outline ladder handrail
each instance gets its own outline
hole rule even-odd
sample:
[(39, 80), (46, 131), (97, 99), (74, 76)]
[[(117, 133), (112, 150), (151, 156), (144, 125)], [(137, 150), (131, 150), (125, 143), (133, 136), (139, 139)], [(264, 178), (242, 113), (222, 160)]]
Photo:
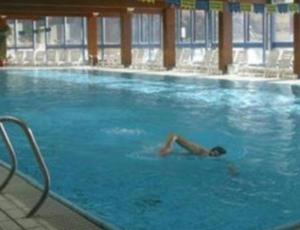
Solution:
[[(0, 118), (0, 124), (2, 124), (0, 127), (4, 127), (3, 124), (5, 123), (12, 123), (18, 125), (22, 129), (30, 144), (31, 148), (33, 152), (44, 180), (44, 189), (42, 194), (39, 200), (38, 201), (30, 211), (27, 215), (27, 217), (30, 217), (34, 215), (39, 209), (43, 204), (48, 196), (50, 188), (50, 175), (47, 167), (42, 155), (39, 147), (31, 130), (24, 121), (21, 120), (15, 117), (9, 116), (3, 116), (1, 117)], [(1, 129), (2, 133), (2, 138), (3, 136), (8, 150), (12, 158), (12, 156), (14, 151), (10, 141), (7, 135), (6, 136), (8, 138), (5, 138), (5, 132), (6, 133), (5, 129)]]
[(8, 149), (8, 151), (12, 165), (9, 173), (7, 177), (4, 181), (0, 186), (0, 192), (5, 189), (5, 188), (9, 183), (15, 173), (17, 169), (17, 159), (15, 151), (11, 142), (4, 126), (3, 123), (0, 123), (0, 133), (7, 149)]

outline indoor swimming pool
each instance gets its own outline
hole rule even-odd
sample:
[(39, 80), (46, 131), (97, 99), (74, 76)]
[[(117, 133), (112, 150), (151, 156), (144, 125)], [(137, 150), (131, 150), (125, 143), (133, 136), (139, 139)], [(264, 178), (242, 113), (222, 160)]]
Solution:
[[(45, 158), (52, 176), (52, 190), (94, 216), (102, 219), (121, 229), (132, 230), (200, 230), (244, 230), (257, 229), (268, 230), (284, 224), (294, 222), (300, 219), (300, 166), (300, 88), (292, 86), (263, 81), (238, 81), (184, 78), (82, 70), (0, 70), (0, 115), (11, 115), (22, 118), (32, 127)], [(177, 133), (208, 148), (218, 145), (227, 149), (227, 154), (219, 158), (206, 158), (190, 155), (176, 145), (171, 155), (163, 158), (157, 153), (170, 132)], [(20, 157), (19, 170), (40, 181), (35, 163), (30, 156), (30, 149), (16, 128), (8, 126), (10, 133), (14, 136), (13, 142)], [(6, 159), (4, 145), (0, 143), (0, 159)]]

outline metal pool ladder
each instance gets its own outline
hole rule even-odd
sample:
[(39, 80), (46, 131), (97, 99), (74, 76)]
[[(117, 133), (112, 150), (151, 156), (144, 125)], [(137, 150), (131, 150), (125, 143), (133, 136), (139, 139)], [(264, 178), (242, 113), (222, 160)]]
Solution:
[(38, 201), (34, 206), (29, 212), (26, 217), (30, 217), (34, 215), (39, 209), (43, 204), (48, 196), (50, 188), (50, 175), (47, 167), (42, 155), (39, 147), (31, 130), (25, 122), (15, 117), (9, 116), (0, 116), (0, 135), (1, 135), (6, 148), (8, 151), (9, 155), (12, 165), (10, 171), (8, 175), (2, 184), (0, 184), (0, 193), (4, 190), (11, 180), (17, 169), (17, 156), (4, 125), (10, 123), (14, 124), (20, 127), (23, 131), (25, 136), (26, 136), (31, 148), (44, 180), (44, 188), (41, 196)]

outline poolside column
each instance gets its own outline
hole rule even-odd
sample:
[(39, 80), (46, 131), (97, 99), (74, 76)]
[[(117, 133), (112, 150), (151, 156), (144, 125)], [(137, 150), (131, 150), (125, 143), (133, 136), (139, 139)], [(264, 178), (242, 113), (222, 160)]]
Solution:
[[(294, 74), (296, 74), (298, 79), (300, 76), (300, 13), (295, 13), (294, 16)], [(299, 0), (295, 0), (294, 3), (298, 3), (300, 2)]]
[(232, 52), (233, 44), (232, 39), (233, 35), (232, 24), (232, 15), (229, 11), (227, 5), (227, 4), (229, 4), (224, 2), (224, 9), (221, 13), (220, 11), (218, 17), (219, 25), (219, 70), (221, 70), (223, 74), (227, 73), (228, 69), (228, 65), (232, 64)]
[(176, 58), (175, 31), (176, 25), (175, 16), (175, 8), (173, 7), (169, 7), (164, 10), (163, 15), (163, 64), (165, 68), (169, 70), (175, 67), (176, 65)]
[(121, 64), (125, 67), (130, 67), (132, 63), (132, 12), (134, 9), (129, 8), (122, 12), (121, 19)]
[(6, 17), (2, 16), (0, 18), (0, 51), (0, 67), (3, 67), (5, 65), (6, 61), (7, 46), (6, 45), (6, 39), (9, 32), (9, 27), (7, 25)]
[(97, 65), (98, 61), (98, 57), (97, 34), (97, 16), (94, 16), (94, 15), (87, 18), (87, 32), (88, 50), (89, 60), (91, 65)]

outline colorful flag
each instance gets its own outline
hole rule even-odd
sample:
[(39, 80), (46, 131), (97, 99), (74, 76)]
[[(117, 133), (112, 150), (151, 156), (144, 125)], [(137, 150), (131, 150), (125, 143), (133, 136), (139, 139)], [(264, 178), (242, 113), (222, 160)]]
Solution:
[(223, 11), (223, 2), (217, 1), (210, 1), (209, 4), (209, 8), (210, 10), (219, 11)]
[(196, 1), (196, 9), (208, 11), (209, 9), (209, 5), (208, 1), (202, 0), (198, 1), (200, 0)]
[(267, 12), (270, 14), (274, 13), (278, 10), (277, 9), (276, 5), (270, 4), (266, 4)]
[(253, 9), (255, 13), (264, 13), (265, 5), (263, 4), (253, 4)]
[(167, 2), (169, 5), (180, 6), (181, 0), (167, 0)]
[(299, 4), (295, 4), (291, 3), (293, 4), (288, 4), (289, 11), (295, 13), (299, 12)]
[(138, 0), (138, 1), (147, 3), (151, 3), (154, 4), (155, 2), (155, 0)]
[(288, 11), (288, 5), (286, 4), (278, 4), (277, 7), (278, 12), (281, 13), (287, 13)]
[(252, 4), (248, 3), (240, 3), (240, 11), (245, 12), (251, 12), (252, 8)]
[(229, 10), (231, 13), (236, 12), (240, 12), (240, 3), (234, 2), (229, 2), (228, 5)]
[(196, 7), (196, 0), (181, 0), (181, 7), (185, 9), (195, 9)]

